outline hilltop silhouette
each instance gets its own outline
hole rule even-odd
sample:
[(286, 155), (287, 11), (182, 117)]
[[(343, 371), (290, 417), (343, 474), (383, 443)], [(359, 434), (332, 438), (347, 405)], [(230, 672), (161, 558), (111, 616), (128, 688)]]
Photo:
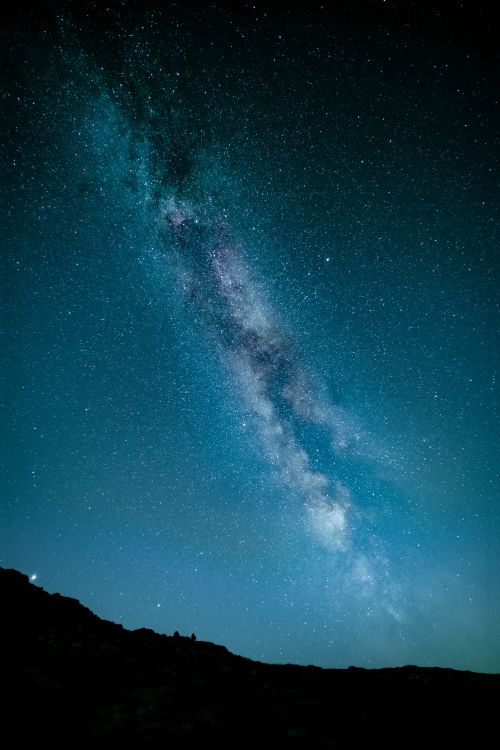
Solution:
[(500, 700), (500, 676), (412, 666), (373, 670), (354, 668), (340, 670), (288, 665), (268, 665), (233, 655), (225, 648), (190, 637), (160, 635), (146, 628), (131, 631), (111, 622), (103, 621), (75, 599), (47, 593), (18, 571), (0, 568), (2, 709), (2, 736), (14, 738), (20, 747), (24, 741), (85, 744), (118, 743), (139, 747), (186, 747), (197, 744), (239, 747), (265, 743), (274, 748), (302, 747), (349, 748), (380, 746), (387, 748), (482, 746), (481, 736), (494, 729), (493, 722)]

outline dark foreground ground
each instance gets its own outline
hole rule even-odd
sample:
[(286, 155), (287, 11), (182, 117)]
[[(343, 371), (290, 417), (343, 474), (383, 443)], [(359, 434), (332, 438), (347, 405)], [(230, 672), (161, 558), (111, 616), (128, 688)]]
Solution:
[(182, 637), (159, 635), (148, 629), (130, 631), (99, 618), (74, 599), (49, 594), (18, 571), (0, 569), (0, 616), (1, 734), (10, 740), (3, 747), (23, 746), (26, 741), (72, 746), (183, 747), (202, 746), (246, 747), (258, 743), (275, 748), (287, 747), (362, 748), (494, 747), (486, 738), (500, 709), (500, 676), (411, 666), (394, 669), (367, 670), (359, 669), (337, 670), (257, 663), (231, 654), (223, 647)]

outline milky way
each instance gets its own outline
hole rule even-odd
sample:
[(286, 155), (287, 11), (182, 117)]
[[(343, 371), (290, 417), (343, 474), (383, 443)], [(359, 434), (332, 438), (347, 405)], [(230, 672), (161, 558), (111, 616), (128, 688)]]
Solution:
[[(354, 585), (360, 597), (367, 597), (398, 620), (403, 617), (401, 591), (391, 580), (389, 563), (380, 538), (369, 529), (358, 528), (360, 515), (348, 484), (333, 472), (316, 469), (317, 460), (300, 437), (301, 428), (311, 428), (319, 440), (326, 440), (330, 466), (347, 458), (359, 459), (369, 453), (358, 425), (355, 429), (339, 404), (333, 403), (319, 377), (304, 361), (292, 331), (274, 310), (257, 268), (251, 268), (217, 200), (205, 190), (194, 189), (202, 199), (195, 201), (182, 197), (182, 189), (168, 188), (168, 172), (152, 151), (149, 127), (139, 128), (143, 145), (141, 156), (133, 161), (134, 168), (141, 177), (143, 197), (160, 242), (160, 255), (175, 279), (186, 308), (192, 314), (185, 321), (196, 319), (219, 352), (228, 374), (227, 387), (236, 389), (242, 408), (254, 425), (258, 451), (263, 453), (279, 484), (303, 503), (303, 522), (312, 544), (320, 544), (332, 553), (343, 556), (342, 575), (346, 585)], [(178, 153), (164, 153), (171, 173)], [(163, 140), (172, 143), (172, 133), (164, 132)], [(183, 184), (190, 184), (189, 175), (183, 172)], [(196, 155), (190, 153), (189, 163), (196, 163)]]
[(367, 448), (357, 444), (360, 438), (359, 429), (353, 429), (339, 405), (332, 403), (317, 375), (303, 361), (292, 333), (275, 312), (259, 278), (258, 269), (250, 268), (216, 197), (195, 185), (198, 200), (187, 198), (204, 155), (198, 144), (203, 141), (203, 125), (199, 122), (193, 126), (181, 116), (174, 117), (166, 89), (168, 84), (154, 77), (154, 95), (150, 79), (142, 91), (134, 85), (126, 95), (121, 85), (95, 73), (101, 80), (106, 106), (113, 108), (112, 101), (116, 100), (130, 131), (133, 179), (140, 188), (143, 203), (147, 204), (161, 243), (165, 262), (174, 273), (187, 303), (200, 313), (210, 335), (215, 337), (238, 390), (254, 419), (261, 446), (283, 485), (303, 499), (306, 525), (318, 541), (334, 552), (351, 550), (353, 498), (347, 485), (337, 477), (315, 468), (315, 461), (297, 435), (297, 422), (314, 427), (325, 434), (333, 457), (363, 453)]

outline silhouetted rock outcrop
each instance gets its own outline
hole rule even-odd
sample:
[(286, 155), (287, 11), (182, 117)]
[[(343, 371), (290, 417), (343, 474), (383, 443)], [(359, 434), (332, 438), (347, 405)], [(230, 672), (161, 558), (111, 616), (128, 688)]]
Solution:
[(183, 747), (199, 742), (238, 747), (264, 742), (275, 748), (290, 747), (347, 748), (381, 746), (385, 748), (482, 746), (481, 737), (490, 729), (500, 701), (500, 676), (409, 666), (398, 669), (368, 669), (328, 670), (312, 667), (266, 665), (230, 654), (226, 648), (180, 636), (172, 637), (157, 634), (145, 627), (133, 632), (99, 618), (74, 599), (48, 593), (30, 583), (28, 577), (16, 571), (0, 569), (2, 714), (2, 737), (15, 737), (17, 747), (27, 741), (82, 744), (119, 743), (140, 747)]

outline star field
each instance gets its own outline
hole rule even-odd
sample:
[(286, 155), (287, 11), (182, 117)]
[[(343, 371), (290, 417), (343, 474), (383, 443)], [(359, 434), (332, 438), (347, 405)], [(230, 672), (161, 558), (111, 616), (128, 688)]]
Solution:
[(496, 251), (498, 242), (493, 41), (486, 14), (462, 4), (453, 16), (392, 3), (315, 4), (279, 12), (265, 4), (228, 10), (221, 4), (66, 3), (55, 11), (44, 4), (21, 19), (11, 11), (3, 25), (2, 210), (3, 282), (3, 448), (0, 565), (24, 570), (37, 585), (78, 598), (102, 617), (171, 634), (175, 630), (224, 644), (234, 652), (266, 661), (378, 667), (409, 663), (486, 671), (499, 671), (500, 525), (497, 429)]

